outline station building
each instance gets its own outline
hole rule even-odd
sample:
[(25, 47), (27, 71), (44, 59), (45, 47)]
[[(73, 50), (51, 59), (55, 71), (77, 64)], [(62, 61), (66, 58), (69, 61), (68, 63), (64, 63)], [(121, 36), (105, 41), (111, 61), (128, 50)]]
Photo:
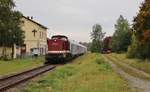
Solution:
[[(22, 24), (21, 27), (24, 32), (25, 36), (24, 43), (21, 47), (14, 45), (14, 58), (21, 56), (32, 56), (34, 54), (41, 55), (45, 55), (47, 46), (47, 27), (46, 27), (43, 25), (33, 20), (33, 17), (27, 17), (23, 16), (21, 20), (22, 20)], [(12, 51), (9, 47), (7, 50), (8, 56), (11, 56), (12, 52)], [(2, 48), (0, 48), (0, 53), (1, 51), (2, 53)], [(1, 53), (0, 54), (1, 56)]]
[(24, 15), (22, 19), (23, 23), (21, 27), (25, 34), (25, 37), (23, 46), (21, 46), (20, 50), (17, 46), (16, 49), (16, 55), (24, 54), (27, 55), (37, 54), (40, 55), (45, 55), (47, 46), (47, 27), (46, 27), (39, 23), (35, 21), (34, 21), (32, 17), (25, 17)]

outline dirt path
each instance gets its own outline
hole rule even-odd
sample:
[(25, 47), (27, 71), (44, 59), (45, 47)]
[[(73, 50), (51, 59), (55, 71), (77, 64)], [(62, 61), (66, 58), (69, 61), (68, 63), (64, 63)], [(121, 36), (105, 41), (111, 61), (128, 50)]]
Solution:
[[(131, 66), (127, 64), (122, 62), (118, 62), (121, 66), (125, 67), (132, 71), (133, 71), (138, 74), (142, 75), (150, 79), (150, 74), (138, 69)], [(118, 57), (111, 56), (113, 57), (119, 61), (121, 59), (116, 58)]]
[[(114, 70), (115, 71), (123, 78), (128, 81), (130, 86), (132, 87), (130, 88), (135, 88), (133, 89), (137, 88), (139, 92), (150, 92), (150, 81), (146, 80), (136, 77), (135, 77), (131, 75), (130, 75), (124, 71), (124, 70), (119, 67), (114, 63), (111, 61), (105, 56), (103, 56), (105, 60), (109, 62)], [(139, 72), (136, 68), (136, 72), (137, 70), (140, 74), (141, 72), (140, 70)], [(130, 68), (132, 68), (130, 66), (126, 65), (127, 66)], [(143, 74), (145, 74), (144, 72)]]

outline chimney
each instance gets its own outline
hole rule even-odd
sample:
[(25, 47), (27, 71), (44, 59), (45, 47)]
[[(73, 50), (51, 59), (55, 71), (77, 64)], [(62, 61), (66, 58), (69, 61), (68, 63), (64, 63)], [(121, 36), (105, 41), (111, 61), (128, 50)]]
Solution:
[(27, 16), (28, 19), (31, 19), (29, 18), (31, 17)]
[(31, 19), (33, 19), (33, 16), (31, 16)]

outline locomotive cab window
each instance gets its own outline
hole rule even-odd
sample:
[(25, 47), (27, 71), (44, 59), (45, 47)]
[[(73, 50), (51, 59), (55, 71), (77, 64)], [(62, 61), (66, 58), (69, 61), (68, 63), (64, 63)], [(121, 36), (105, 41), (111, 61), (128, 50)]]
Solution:
[(66, 41), (68, 40), (68, 38), (64, 36), (53, 36), (52, 39), (58, 39)]

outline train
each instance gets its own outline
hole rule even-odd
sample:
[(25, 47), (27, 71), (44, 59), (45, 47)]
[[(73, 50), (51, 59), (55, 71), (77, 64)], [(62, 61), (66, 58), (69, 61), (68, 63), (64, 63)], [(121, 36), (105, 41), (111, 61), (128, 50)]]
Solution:
[(58, 64), (59, 62), (63, 62), (75, 57), (85, 54), (87, 51), (87, 47), (77, 42), (73, 41), (67, 38), (69, 37), (62, 35), (55, 35), (51, 37), (52, 38), (47, 40), (48, 49), (47, 47), (47, 52), (45, 58), (46, 62), (44, 63), (55, 63), (57, 60)]

